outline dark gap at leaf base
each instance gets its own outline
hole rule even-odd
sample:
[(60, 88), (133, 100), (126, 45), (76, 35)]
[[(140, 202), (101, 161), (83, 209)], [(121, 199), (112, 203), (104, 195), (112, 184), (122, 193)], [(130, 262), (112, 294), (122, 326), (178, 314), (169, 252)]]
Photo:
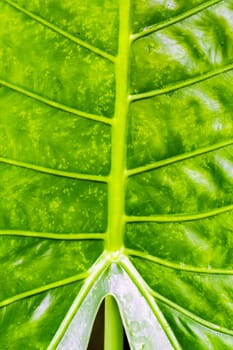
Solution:
[[(103, 301), (98, 311), (93, 327), (89, 343), (88, 348), (87, 350), (104, 350), (104, 301)], [(129, 344), (127, 338), (125, 331), (124, 332), (124, 350), (130, 350)]]
[(124, 350), (130, 350), (130, 348), (127, 337), (124, 329)]

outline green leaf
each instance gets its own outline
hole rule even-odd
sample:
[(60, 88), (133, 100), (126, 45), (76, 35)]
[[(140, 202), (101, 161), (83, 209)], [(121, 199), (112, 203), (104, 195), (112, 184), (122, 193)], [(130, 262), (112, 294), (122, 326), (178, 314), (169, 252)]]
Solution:
[(0, 0), (0, 175), (0, 269), (0, 349), (58, 349), (86, 349), (94, 319), (100, 304), (107, 294), (113, 295), (118, 304), (131, 349), (202, 350), (229, 350), (233, 348), (233, 251), (233, 121), (232, 117), (233, 85), (233, 4), (231, 0), (190, 1), (110, 0), (49, 0)]

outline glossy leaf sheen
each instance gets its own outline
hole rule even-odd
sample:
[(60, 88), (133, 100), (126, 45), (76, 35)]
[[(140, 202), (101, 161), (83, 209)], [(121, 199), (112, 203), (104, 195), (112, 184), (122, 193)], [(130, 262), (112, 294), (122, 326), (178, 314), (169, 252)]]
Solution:
[(1, 350), (86, 349), (92, 325), (100, 303), (107, 294), (112, 294), (118, 303), (131, 348), (150, 350), (231, 350), (233, 346), (233, 258), (232, 254), (233, 240), (233, 121), (232, 117), (233, 103), (233, 4), (231, 0), (220, 1), (100, 0), (76, 1), (0, 0), (0, 172), (1, 176), (0, 191), (0, 346)]

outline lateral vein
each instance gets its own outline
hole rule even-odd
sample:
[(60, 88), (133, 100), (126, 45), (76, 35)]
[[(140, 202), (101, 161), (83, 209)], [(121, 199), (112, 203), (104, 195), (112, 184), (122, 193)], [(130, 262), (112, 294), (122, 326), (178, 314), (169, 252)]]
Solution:
[(188, 265), (183, 265), (164, 260), (146, 253), (132, 249), (125, 249), (124, 251), (127, 255), (132, 256), (150, 261), (164, 267), (176, 270), (195, 273), (201, 274), (224, 275), (233, 275), (233, 270), (225, 269), (210, 268), (202, 267), (196, 267)]
[(155, 222), (162, 223), (177, 222), (194, 221), (208, 218), (216, 216), (233, 210), (233, 204), (230, 205), (222, 207), (206, 212), (202, 213), (190, 214), (182, 214), (178, 215), (174, 214), (167, 215), (135, 216), (126, 216), (125, 218), (126, 222)]
[(70, 284), (76, 282), (80, 280), (83, 280), (88, 277), (88, 273), (86, 271), (85, 273), (81, 273), (62, 280), (54, 282), (38, 288), (24, 292), (4, 300), (0, 302), (0, 308), (3, 307), (7, 306), (13, 303), (29, 297), (35, 296), (36, 295), (47, 291), (53, 289)]
[(169, 85), (163, 88), (149, 91), (141, 93), (130, 95), (130, 98), (129, 96), (131, 102), (139, 100), (146, 99), (157, 96), (176, 91), (183, 88), (196, 84), (213, 77), (229, 71), (233, 69), (233, 63), (230, 63), (230, 64), (222, 66), (212, 70), (212, 71), (199, 75), (189, 79), (172, 84)]
[(17, 236), (33, 238), (51, 239), (54, 240), (104, 240), (105, 238), (105, 233), (58, 233), (38, 232), (31, 231), (15, 230), (0, 230), (0, 236)]
[(197, 6), (190, 10), (183, 12), (183, 13), (168, 19), (158, 24), (153, 25), (149, 27), (146, 27), (144, 30), (134, 34), (131, 36), (131, 40), (134, 41), (153, 33), (160, 30), (170, 26), (180, 21), (182, 21), (192, 16), (222, 1), (223, 0), (210, 0), (198, 6)]
[(60, 110), (64, 111), (68, 113), (76, 115), (80, 117), (92, 120), (99, 122), (110, 125), (112, 124), (112, 120), (110, 118), (89, 113), (88, 113), (84, 111), (78, 110), (75, 108), (67, 106), (55, 101), (39, 95), (23, 88), (14, 84), (8, 82), (4, 80), (0, 79), (0, 85), (1, 85), (17, 92), (27, 96), (35, 100), (54, 108)]
[(14, 1), (10, 0), (5, 0), (5, 2), (19, 11), (30, 17), (34, 20), (66, 38), (75, 43), (104, 58), (111, 62), (115, 62), (115, 57), (100, 49), (88, 43), (81, 39), (80, 39), (64, 30), (35, 14), (15, 3)]
[(201, 155), (232, 145), (233, 145), (233, 139), (232, 139), (225, 141), (221, 142), (208, 146), (202, 147), (196, 150), (182, 154), (155, 162), (150, 164), (127, 170), (127, 176), (132, 176), (141, 173), (156, 169), (172, 164)]
[(179, 312), (189, 318), (205, 327), (218, 332), (221, 333), (228, 335), (233, 335), (233, 330), (229, 329), (226, 328), (213, 323), (206, 320), (183, 308), (175, 303), (171, 301), (157, 292), (153, 291), (148, 285), (147, 287), (150, 293), (154, 298)]
[(10, 165), (24, 168), (39, 172), (67, 178), (70, 178), (82, 180), (107, 183), (108, 181), (108, 176), (95, 175), (78, 173), (59, 170), (40, 166), (29, 163), (19, 161), (3, 157), (0, 157), (0, 163), (2, 163)]

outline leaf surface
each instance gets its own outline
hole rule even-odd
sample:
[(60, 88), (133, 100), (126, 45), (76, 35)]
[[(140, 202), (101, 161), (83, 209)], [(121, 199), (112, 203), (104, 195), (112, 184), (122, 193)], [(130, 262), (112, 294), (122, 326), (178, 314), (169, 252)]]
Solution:
[(231, 0), (190, 1), (92, 0), (84, 1), (0, 0), (0, 171), (1, 175), (0, 192), (0, 284), (0, 349), (86, 349), (92, 326), (99, 305), (106, 295), (112, 294), (118, 303), (131, 348), (136, 349), (197, 350), (233, 349), (233, 291), (232, 287), (233, 259), (232, 255), (233, 163), (232, 81), (233, 77), (233, 4)]

